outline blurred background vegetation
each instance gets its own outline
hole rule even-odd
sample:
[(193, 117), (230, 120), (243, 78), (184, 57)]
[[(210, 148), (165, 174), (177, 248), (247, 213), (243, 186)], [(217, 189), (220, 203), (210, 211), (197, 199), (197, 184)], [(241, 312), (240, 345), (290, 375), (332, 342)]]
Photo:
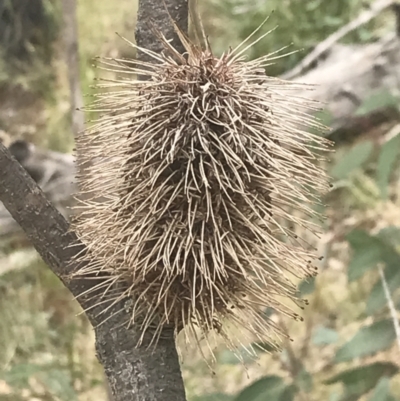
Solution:
[[(381, 277), (383, 272), (395, 308), (400, 311), (400, 129), (398, 125), (388, 132), (384, 128), (370, 132), (367, 128), (361, 137), (337, 146), (337, 151), (328, 167), (334, 179), (334, 188), (325, 201), (327, 219), (317, 248), (324, 257), (317, 280), (300, 283), (299, 289), (311, 304), (303, 313), (304, 323), (298, 323), (282, 318), (276, 322), (293, 337), (294, 341), (285, 343), (283, 353), (260, 353), (255, 361), (247, 360), (247, 372), (236, 357), (222, 347), (216, 348), (217, 362), (213, 376), (200, 356), (189, 351), (184, 358), (183, 370), (189, 401), (391, 401), (400, 400), (400, 350)], [(101, 369), (95, 357), (93, 333), (75, 302), (32, 250), (20, 250), (20, 243), (12, 243), (0, 250), (0, 401), (40, 400), (61, 401), (107, 400)], [(0, 131), (9, 136), (25, 138), (50, 149), (69, 152), (73, 147), (69, 110), (69, 89), (61, 33), (62, 19), (60, 2), (56, 0), (0, 0)], [(282, 59), (267, 72), (271, 75), (279, 75), (295, 66), (315, 45), (359, 14), (369, 0), (332, 0), (200, 0), (200, 10), (216, 54), (240, 42), (274, 11), (263, 30), (280, 27), (257, 44), (248, 54), (253, 58), (292, 44), (290, 50), (305, 50)], [(137, 5), (134, 0), (118, 0), (118, 7), (111, 1), (78, 0), (78, 18), (82, 92), (89, 94), (97, 72), (91, 65), (94, 56), (133, 56), (132, 51), (116, 36), (115, 31), (133, 41)], [(345, 37), (347, 43), (365, 43), (373, 41), (393, 29), (393, 21), (384, 14)]]

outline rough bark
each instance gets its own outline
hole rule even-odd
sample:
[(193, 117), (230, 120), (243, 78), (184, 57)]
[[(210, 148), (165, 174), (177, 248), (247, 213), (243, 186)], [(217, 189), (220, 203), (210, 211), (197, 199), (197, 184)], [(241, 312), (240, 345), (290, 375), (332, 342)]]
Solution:
[[(43, 192), (27, 173), (23, 167), (14, 159), (6, 148), (0, 142), (0, 200), (11, 215), (24, 231), (27, 237), (43, 259), (51, 269), (63, 282), (75, 297), (91, 287), (92, 282), (75, 280), (68, 283), (69, 268), (67, 262), (83, 248), (78, 246), (71, 247), (71, 243), (78, 242), (73, 232), (68, 232), (69, 224), (61, 214), (46, 198)], [(84, 299), (80, 299), (81, 307), (86, 308), (90, 306)]]
[[(76, 190), (76, 185), (74, 184), (76, 171), (75, 169), (74, 158), (72, 155), (49, 151), (50, 150), (39, 149), (35, 146), (29, 146), (30, 155), (25, 160), (21, 160), (21, 164), (27, 171), (27, 172), (40, 178), (37, 182), (46, 196), (66, 218), (70, 213), (69, 207), (72, 206), (72, 195)], [(0, 203), (0, 239), (9, 238), (14, 234), (20, 233), (21, 229), (14, 219), (8, 212), (4, 205)]]
[[(175, 31), (172, 21), (184, 32), (188, 33), (188, 0), (139, 0), (138, 13), (135, 36), (137, 45), (145, 49), (149, 49), (158, 54), (163, 50), (163, 46), (156, 36), (153, 27), (161, 31), (166, 38), (170, 40), (172, 45), (182, 53), (184, 49)], [(145, 53), (139, 50), (138, 53), (138, 58), (143, 61), (153, 62), (153, 59)]]
[(151, 338), (150, 333), (145, 339), (142, 348), (135, 348), (138, 334), (133, 327), (128, 328), (120, 323), (127, 320), (124, 300), (108, 309), (108, 316), (114, 316), (103, 324), (104, 316), (99, 315), (106, 305), (94, 307), (99, 301), (96, 297), (79, 296), (99, 282), (94, 280), (67, 280), (74, 267), (67, 263), (83, 249), (83, 245), (70, 246), (78, 242), (74, 233), (68, 231), (69, 225), (65, 219), (46, 198), (44, 194), (23, 168), (12, 157), (6, 148), (0, 142), (0, 199), (11, 215), (22, 228), (33, 245), (43, 259), (78, 300), (95, 329), (96, 335), (96, 347), (99, 359), (103, 365), (112, 389), (115, 401), (168, 401), (172, 400), (185, 401), (185, 394), (178, 359), (172, 332), (168, 338), (161, 340), (156, 348), (145, 349)]
[[(135, 348), (139, 334), (134, 327), (128, 328), (123, 322), (129, 320), (128, 311), (125, 306), (127, 299), (113, 305), (99, 305), (100, 300), (97, 296), (86, 297), (81, 295), (100, 280), (67, 280), (68, 275), (78, 267), (67, 263), (83, 248), (82, 244), (70, 246), (78, 241), (74, 233), (68, 231), (68, 223), (52, 204), (47, 200), (44, 194), (19, 163), (12, 157), (7, 149), (0, 142), (0, 200), (11, 215), (24, 231), (31, 242), (43, 259), (73, 294), (84, 309), (96, 332), (96, 349), (100, 361), (103, 365), (112, 390), (115, 401), (186, 401), (185, 392), (172, 330), (166, 330), (156, 347), (148, 348), (152, 338), (150, 333), (144, 336), (141, 348)], [(139, 4), (139, 12), (136, 42), (139, 46), (157, 52), (161, 49), (158, 42), (146, 28), (150, 20), (154, 21), (154, 25), (168, 38), (177, 41), (171, 21), (165, 9), (160, 5), (158, 0), (141, 0)], [(188, 19), (187, 0), (164, 0), (171, 18), (176, 20), (180, 28), (186, 33)], [(108, 306), (106, 322), (101, 313)], [(142, 60), (147, 56), (142, 53), (137, 56)]]
[[(301, 91), (298, 95), (322, 101), (332, 117), (331, 125), (333, 134), (354, 135), (377, 124), (397, 117), (397, 108), (385, 103), (378, 109), (361, 116), (356, 113), (359, 106), (374, 93), (385, 90), (394, 95), (400, 94), (400, 35), (392, 35), (372, 44), (357, 46), (334, 45), (317, 60), (317, 65), (306, 73), (294, 80), (315, 85), (314, 91)], [(165, 401), (174, 400), (181, 401), (185, 399), (173, 337), (161, 341), (154, 354), (142, 348), (135, 349), (136, 334), (134, 328), (128, 329), (124, 326), (116, 327), (121, 318), (120, 313), (96, 329), (98, 358), (103, 363), (117, 401), (134, 400)], [(45, 261), (52, 267), (54, 272), (61, 278), (65, 272), (65, 261), (77, 251), (66, 247), (74, 238), (72, 233), (66, 234), (68, 226), (64, 219), (54, 209), (15, 163), (11, 162), (6, 151), (0, 146), (0, 199), (24, 230)], [(161, 47), (151, 31), (151, 24), (161, 29), (167, 38), (176, 38), (170, 19), (160, 0), (141, 0), (139, 4), (139, 18), (136, 33), (138, 45), (160, 53)], [(172, 18), (176, 19), (180, 28), (187, 31), (187, 1), (166, 0)], [(77, 281), (72, 283), (66, 283), (75, 295), (81, 293), (90, 283)], [(122, 302), (109, 310), (108, 315), (125, 309)], [(96, 326), (97, 319), (95, 310), (87, 313), (92, 322)], [(93, 300), (87, 300), (80, 298), (83, 308), (92, 305)], [(4, 226), (2, 218), (6, 215), (0, 209), (0, 236)], [(146, 54), (139, 52), (138, 58), (149, 61)]]
[[(145, 347), (149, 344), (151, 336), (145, 337), (143, 345), (139, 348), (134, 348), (139, 338), (134, 326), (128, 330), (125, 326), (121, 326), (121, 314), (117, 314), (106, 322), (108, 328), (104, 329), (100, 325), (96, 330), (96, 345), (97, 355), (105, 370), (115, 401), (186, 401), (185, 391), (181, 374), (180, 366), (172, 331), (159, 341), (154, 349)], [(119, 305), (108, 313), (109, 315), (117, 311), (124, 305)]]
[[(113, 317), (106, 322), (107, 326), (113, 327), (113, 330), (104, 330), (101, 325), (96, 331), (96, 347), (99, 359), (103, 365), (116, 401), (126, 401), (130, 400), (141, 401), (185, 401), (186, 397), (173, 331), (169, 329), (164, 330), (162, 337), (155, 348), (147, 348), (153, 338), (150, 332), (144, 338), (143, 344), (140, 349), (134, 348), (139, 336), (134, 327), (128, 329), (121, 325), (121, 313), (113, 315), (124, 307), (123, 302), (119, 305), (114, 306), (108, 315)], [(162, 52), (162, 45), (151, 29), (152, 24), (168, 39), (172, 39), (172, 43), (179, 51), (183, 50), (172, 23), (173, 20), (183, 32), (188, 33), (188, 0), (164, 0), (161, 5), (159, 0), (139, 0), (137, 25), (135, 34), (136, 38), (136, 44), (140, 47), (158, 53)], [(138, 51), (137, 58), (142, 61), (154, 62), (145, 52)], [(114, 350), (117, 345), (118, 352)]]

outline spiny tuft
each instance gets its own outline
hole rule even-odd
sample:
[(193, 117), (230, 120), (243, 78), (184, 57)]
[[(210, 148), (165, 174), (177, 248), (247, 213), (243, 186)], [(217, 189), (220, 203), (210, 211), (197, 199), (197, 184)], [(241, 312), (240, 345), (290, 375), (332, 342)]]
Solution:
[(328, 180), (320, 165), (319, 156), (331, 146), (322, 136), (309, 133), (310, 129), (321, 128), (310, 114), (318, 105), (295, 95), (299, 85), (267, 76), (265, 70), (275, 55), (265, 56), (253, 61), (246, 61), (241, 46), (217, 58), (209, 48), (203, 49), (189, 42), (181, 35), (187, 54), (181, 55), (163, 39), (165, 50), (162, 55), (141, 49), (154, 59), (154, 64), (137, 61), (103, 59), (104, 68), (116, 73), (117, 79), (96, 85), (101, 90), (89, 111), (101, 112), (101, 116), (77, 141), (80, 169), (78, 183), (85, 200), (80, 201), (79, 214), (72, 225), (88, 249), (83, 258), (86, 267), (77, 273), (82, 276), (105, 273), (111, 277), (102, 290), (115, 301), (128, 296), (132, 298), (132, 321), (143, 333), (150, 328), (156, 341), (164, 326), (169, 325), (196, 337), (198, 327), (206, 337), (211, 331), (222, 335), (229, 345), (235, 347), (234, 333), (239, 329), (262, 341), (273, 342), (283, 334), (265, 312), (267, 308), (300, 320), (288, 301), (295, 307), (302, 305), (292, 278), (304, 279), (316, 275), (315, 252), (296, 232), (316, 232), (318, 215), (313, 205), (319, 203), (319, 196), (328, 190)]

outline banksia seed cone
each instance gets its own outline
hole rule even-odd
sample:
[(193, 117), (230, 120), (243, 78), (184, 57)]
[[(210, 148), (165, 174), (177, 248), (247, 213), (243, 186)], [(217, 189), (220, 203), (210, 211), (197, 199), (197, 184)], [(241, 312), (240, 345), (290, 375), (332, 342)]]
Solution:
[[(311, 206), (328, 187), (326, 177), (314, 162), (318, 159), (314, 152), (324, 151), (331, 145), (323, 138), (307, 133), (306, 128), (319, 125), (306, 113), (314, 106), (312, 102), (297, 98), (293, 94), (299, 86), (266, 76), (264, 70), (273, 57), (269, 55), (247, 63), (239, 47), (218, 58), (208, 48), (203, 50), (180, 36), (188, 54), (182, 56), (164, 40), (165, 52), (161, 55), (142, 49), (154, 58), (154, 65), (137, 61), (115, 60), (104, 61), (108, 69), (126, 77), (97, 86), (104, 89), (90, 109), (104, 113), (78, 140), (77, 151), (84, 169), (77, 180), (81, 189), (92, 197), (81, 202), (81, 211), (74, 224), (79, 237), (87, 245), (86, 268), (77, 274), (90, 275), (104, 272), (110, 275), (110, 282), (104, 285), (105, 293), (115, 300), (128, 295), (132, 297), (132, 320), (143, 332), (151, 327), (156, 338), (165, 324), (194, 334), (196, 325), (204, 334), (217, 331), (233, 346), (230, 328), (235, 327), (248, 332), (262, 340), (272, 340), (279, 330), (265, 314), (265, 307), (298, 318), (284, 298), (299, 304), (292, 278), (312, 277), (316, 272), (311, 261), (316, 258), (310, 247), (295, 234), (295, 226), (314, 231), (315, 227), (308, 221), (318, 217)], [(129, 284), (122, 293), (108, 285), (119, 281)], [(137, 74), (148, 76), (146, 81), (136, 79)]]

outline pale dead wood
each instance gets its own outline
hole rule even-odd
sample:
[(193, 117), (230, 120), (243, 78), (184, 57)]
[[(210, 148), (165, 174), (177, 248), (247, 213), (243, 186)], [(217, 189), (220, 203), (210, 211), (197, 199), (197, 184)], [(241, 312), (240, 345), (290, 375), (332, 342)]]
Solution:
[(383, 103), (367, 113), (362, 115), (357, 113), (361, 105), (374, 95), (385, 94), (394, 98), (399, 97), (400, 93), (400, 38), (394, 35), (390, 35), (377, 42), (362, 46), (355, 46), (335, 45), (328, 56), (315, 68), (303, 75), (294, 79), (295, 82), (304, 83), (312, 85), (312, 91), (303, 91), (298, 94), (319, 101), (330, 116), (329, 126), (335, 138), (345, 135), (355, 137), (361, 132), (387, 121), (396, 119), (398, 115), (398, 106), (394, 103)]
[(84, 113), (77, 110), (83, 107), (83, 101), (80, 83), (79, 49), (78, 36), (78, 30), (76, 18), (76, 0), (62, 0), (64, 24), (63, 36), (65, 48), (65, 56), (68, 72), (68, 77), (70, 89), (70, 100), (72, 123), (72, 130), (75, 137), (84, 129)]
[(395, 4), (395, 0), (378, 0), (370, 5), (369, 9), (368, 9), (363, 12), (355, 19), (351, 21), (329, 36), (323, 41), (318, 44), (312, 52), (311, 52), (295, 67), (281, 76), (282, 79), (292, 79), (304, 73), (311, 65), (317, 61), (328, 51), (344, 37), (349, 33), (372, 20), (384, 10)]

